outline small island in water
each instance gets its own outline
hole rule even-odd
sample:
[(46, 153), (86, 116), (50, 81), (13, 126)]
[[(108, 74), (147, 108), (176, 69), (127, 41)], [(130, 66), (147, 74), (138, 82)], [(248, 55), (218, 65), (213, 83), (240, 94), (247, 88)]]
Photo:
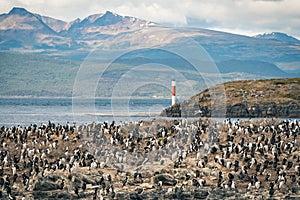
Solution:
[[(216, 85), (215, 87), (206, 90), (192, 97), (188, 100), (174, 105), (164, 110), (161, 115), (171, 117), (194, 117), (198, 116), (203, 117), (208, 117), (213, 116), (213, 112), (217, 112), (216, 116), (232, 118), (262, 118), (266, 117), (287, 118), (300, 118), (300, 78), (289, 78), (287, 79), (278, 79), (256, 80), (246, 80), (230, 82), (223, 84)], [(212, 104), (213, 95), (217, 98), (221, 97), (222, 102), (214, 108)]]

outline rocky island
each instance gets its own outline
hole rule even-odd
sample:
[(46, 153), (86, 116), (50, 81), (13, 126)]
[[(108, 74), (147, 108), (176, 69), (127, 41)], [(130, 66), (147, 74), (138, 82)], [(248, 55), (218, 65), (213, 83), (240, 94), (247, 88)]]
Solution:
[(210, 119), (202, 118), (190, 120), (185, 119), (177, 120), (155, 119), (151, 121), (130, 122), (119, 124), (106, 122), (77, 125), (68, 123), (64, 125), (50, 123), (23, 127), (19, 126), (9, 127), (1, 127), (0, 132), (1, 142), (0, 153), (0, 199), (7, 199), (178, 199), (245, 199), (250, 198), (271, 199), (275, 198), (300, 199), (300, 163), (299, 142), (300, 122), (296, 120), (275, 120), (271, 119), (246, 121), (235, 120), (215, 121)]
[[(199, 116), (204, 117), (208, 117), (212, 116), (212, 112), (211, 90), (215, 93), (220, 92), (225, 92), (224, 103), (224, 107), (226, 110), (222, 113), (220, 117), (247, 118), (260, 118), (269, 117), (292, 118), (300, 118), (300, 78), (290, 78), (288, 79), (251, 80), (235, 81), (217, 85), (215, 87), (206, 90), (192, 97), (188, 100), (174, 105), (164, 110), (161, 115), (171, 117), (195, 117)], [(218, 108), (214, 111), (218, 112)]]

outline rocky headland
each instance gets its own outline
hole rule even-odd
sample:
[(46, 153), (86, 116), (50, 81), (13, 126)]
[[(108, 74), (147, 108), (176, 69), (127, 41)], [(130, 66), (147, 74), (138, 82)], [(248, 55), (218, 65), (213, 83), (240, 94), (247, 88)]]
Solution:
[[(164, 110), (161, 115), (171, 117), (206, 117), (215, 116), (237, 118), (260, 118), (269, 117), (292, 118), (300, 118), (300, 78), (292, 78), (290, 79), (277, 79), (261, 80), (239, 81), (230, 82), (218, 85), (210, 89), (208, 89), (192, 97), (188, 100), (174, 105)], [(219, 95), (224, 102), (215, 103), (212, 99), (214, 98), (218, 98)]]

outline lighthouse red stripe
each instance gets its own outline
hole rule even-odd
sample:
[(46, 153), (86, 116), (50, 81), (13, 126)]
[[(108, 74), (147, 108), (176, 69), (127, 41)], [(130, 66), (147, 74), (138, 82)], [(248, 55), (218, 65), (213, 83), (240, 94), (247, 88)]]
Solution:
[(172, 86), (172, 96), (176, 96), (176, 86)]

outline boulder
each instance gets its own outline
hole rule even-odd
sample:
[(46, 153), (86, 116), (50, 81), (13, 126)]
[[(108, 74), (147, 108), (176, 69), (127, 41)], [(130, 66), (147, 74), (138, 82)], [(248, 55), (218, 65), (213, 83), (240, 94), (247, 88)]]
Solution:
[(157, 184), (161, 181), (162, 183), (162, 185), (168, 186), (172, 186), (176, 184), (177, 182), (174, 178), (174, 177), (168, 174), (159, 174), (155, 176), (154, 179), (154, 183)]
[(47, 191), (59, 189), (59, 185), (44, 178), (42, 178), (38, 180), (35, 185), (34, 190), (39, 191)]
[(206, 190), (195, 190), (194, 194), (194, 198), (197, 199), (206, 199), (209, 194), (210, 193)]

